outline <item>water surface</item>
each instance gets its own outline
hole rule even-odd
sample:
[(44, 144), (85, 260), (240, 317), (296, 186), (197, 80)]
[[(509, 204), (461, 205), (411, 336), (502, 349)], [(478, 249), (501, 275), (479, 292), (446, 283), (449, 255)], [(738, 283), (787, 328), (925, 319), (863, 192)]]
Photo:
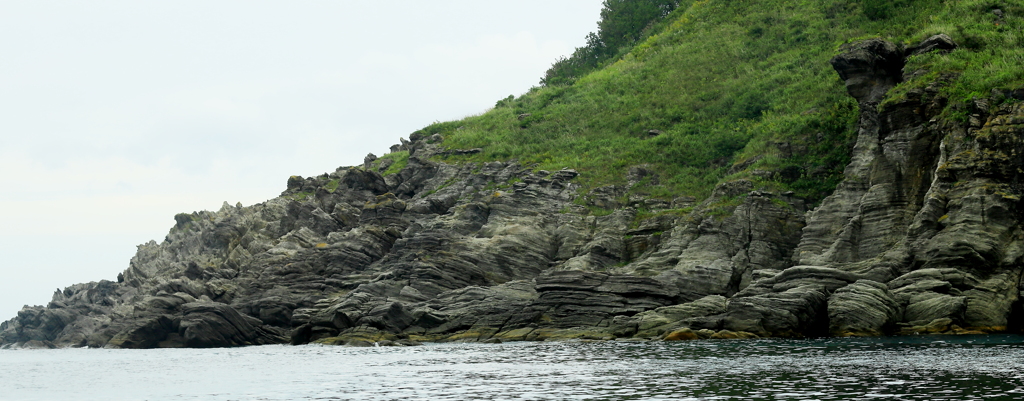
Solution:
[(442, 400), (720, 400), (743, 399), (801, 400), (869, 399), (916, 400), (999, 400), (1024, 399), (1024, 336), (943, 336), (851, 339), (661, 342), (564, 342), (484, 344), (432, 344), (416, 347), (357, 348), (325, 346), (268, 346), (222, 349), (110, 350), (106, 349), (0, 350), (0, 399), (9, 400), (415, 400), (423, 399)]

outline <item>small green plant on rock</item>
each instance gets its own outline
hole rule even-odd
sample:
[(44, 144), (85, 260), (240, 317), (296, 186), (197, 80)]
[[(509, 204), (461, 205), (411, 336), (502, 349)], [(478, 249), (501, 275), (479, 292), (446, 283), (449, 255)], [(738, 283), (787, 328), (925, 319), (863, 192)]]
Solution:
[(330, 193), (334, 193), (336, 191), (340, 184), (340, 180), (336, 179), (333, 179), (328, 182), (324, 187), (325, 190)]
[(406, 167), (408, 163), (409, 153), (408, 151), (400, 151), (396, 152), (389, 153), (381, 157), (380, 159), (390, 159), (394, 161), (381, 175), (386, 176), (397, 173)]

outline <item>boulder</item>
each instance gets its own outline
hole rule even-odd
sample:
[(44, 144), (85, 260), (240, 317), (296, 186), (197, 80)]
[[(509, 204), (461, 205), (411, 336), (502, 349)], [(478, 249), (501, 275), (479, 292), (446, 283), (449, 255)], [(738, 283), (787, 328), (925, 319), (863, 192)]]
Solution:
[(679, 330), (674, 331), (666, 335), (662, 340), (668, 341), (672, 341), (695, 340), (700, 339), (697, 333), (688, 328), (684, 328)]
[(918, 44), (907, 48), (906, 51), (907, 56), (910, 56), (922, 54), (934, 51), (948, 52), (957, 48), (958, 46), (953, 39), (944, 33), (940, 33), (929, 37)]
[(903, 49), (898, 45), (879, 39), (872, 39), (843, 45), (840, 49), (841, 53), (829, 61), (844, 82), (849, 94), (861, 103), (877, 103), (887, 91), (899, 83), (902, 78), (902, 70), (905, 62)]
[(859, 280), (854, 283), (836, 290), (828, 300), (829, 333), (834, 336), (842, 337), (851, 336), (880, 336), (890, 332), (900, 316), (899, 305), (885, 284), (869, 280)]
[(749, 332), (761, 337), (812, 337), (827, 334), (827, 303), (828, 297), (826, 288), (821, 285), (805, 285), (787, 289), (781, 292), (773, 292), (756, 296), (736, 297), (729, 300), (726, 313), (721, 326), (727, 330)]
[(232, 346), (272, 344), (285, 342), (285, 338), (277, 331), (264, 327), (258, 319), (240, 314), (233, 308), (226, 304), (211, 302), (195, 302), (182, 305), (183, 315), (181, 319), (179, 331), (185, 346), (195, 348), (226, 347)]
[(161, 342), (166, 340), (171, 333), (177, 334), (177, 322), (170, 317), (165, 315), (161, 315), (137, 323), (115, 335), (106, 345), (119, 348), (154, 348)]

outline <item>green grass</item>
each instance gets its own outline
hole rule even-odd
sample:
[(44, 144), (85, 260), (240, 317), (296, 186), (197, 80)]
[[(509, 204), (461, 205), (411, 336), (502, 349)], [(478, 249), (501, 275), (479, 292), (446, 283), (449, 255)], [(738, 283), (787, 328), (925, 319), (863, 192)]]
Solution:
[(733, 197), (727, 197), (719, 200), (707, 206), (708, 215), (712, 216), (720, 220), (732, 215), (734, 211), (743, 201), (748, 195), (745, 194)]
[(324, 187), (329, 193), (333, 193), (336, 191), (340, 184), (340, 180), (334, 179), (335, 180), (330, 180)]
[[(648, 209), (642, 208), (639, 209), (634, 217), (633, 221), (630, 226), (630, 229), (635, 229), (639, 227), (643, 221), (660, 216), (664, 216), (683, 217), (689, 215), (693, 210), (692, 206), (687, 208), (673, 209), (666, 209), (654, 211)], [(657, 235), (661, 235), (659, 232)]]
[(297, 192), (295, 193), (283, 196), (283, 197), (297, 201), (304, 201), (314, 196), (314, 192)]
[(390, 159), (394, 161), (381, 175), (386, 176), (397, 173), (408, 165), (409, 151), (398, 151), (383, 155), (379, 160)]
[[(896, 88), (896, 95), (904, 95), (912, 89), (927, 86), (929, 77), (934, 77), (941, 73), (952, 73), (956, 76), (942, 91), (951, 99), (951, 105), (947, 110), (947, 117), (960, 120), (966, 119), (967, 111), (963, 105), (975, 98), (986, 98), (992, 96), (992, 90), (1012, 90), (1024, 87), (1024, 34), (1024, 1), (950, 1), (941, 14), (934, 16), (914, 35), (910, 36), (910, 43), (937, 33), (948, 33), (961, 47), (947, 54), (932, 53), (915, 56), (908, 59), (906, 71), (924, 70), (931, 72), (926, 76), (906, 82)], [(1001, 19), (993, 13), (994, 8), (1002, 10), (1004, 15)]]
[[(907, 68), (959, 75), (944, 91), (955, 103), (987, 95), (994, 88), (1024, 87), (1024, 52), (1020, 1), (849, 1), (825, 0), (734, 2), (703, 0), (679, 7), (658, 24), (662, 29), (634, 47), (632, 51), (568, 85), (537, 86), (518, 98), (500, 100), (491, 111), (457, 121), (436, 123), (419, 131), (426, 134), (442, 133), (449, 148), (483, 148), (482, 154), (446, 157), (449, 162), (478, 162), (512, 159), (550, 171), (565, 168), (579, 169), (584, 190), (608, 184), (625, 184), (629, 166), (649, 163), (660, 175), (658, 184), (636, 187), (632, 191), (668, 200), (681, 195), (704, 197), (722, 180), (749, 178), (765, 189), (792, 191), (815, 202), (830, 193), (841, 180), (855, 134), (857, 108), (828, 62), (843, 43), (876, 36), (900, 43), (914, 43), (935, 33), (947, 33), (964, 46), (950, 54), (930, 54), (910, 58)], [(799, 175), (788, 179), (756, 176), (754, 170), (780, 171), (788, 167)], [(923, 79), (902, 84), (895, 93), (907, 93), (912, 86), (928, 84)], [(1003, 9), (1007, 16), (997, 26), (992, 8)], [(798, 152), (782, 153), (777, 143), (784, 143)], [(663, 131), (659, 136), (647, 138), (648, 130)]]

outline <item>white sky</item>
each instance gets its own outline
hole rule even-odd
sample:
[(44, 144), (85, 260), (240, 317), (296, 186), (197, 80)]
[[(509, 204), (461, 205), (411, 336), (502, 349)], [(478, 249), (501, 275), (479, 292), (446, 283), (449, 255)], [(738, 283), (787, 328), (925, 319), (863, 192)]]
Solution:
[(126, 268), (137, 244), (164, 239), (176, 213), (218, 209), (224, 201), (251, 205), (279, 195), (290, 175), (310, 176), (361, 163), (367, 153), (383, 154), (401, 137), (428, 124), (481, 113), (502, 98), (527, 92), (556, 58), (584, 44), (586, 33), (596, 30), (602, 0), (428, 1), (82, 1), (0, 0), (0, 321), (14, 317), (23, 304), (47, 304), (54, 290), (76, 283), (114, 278)]

